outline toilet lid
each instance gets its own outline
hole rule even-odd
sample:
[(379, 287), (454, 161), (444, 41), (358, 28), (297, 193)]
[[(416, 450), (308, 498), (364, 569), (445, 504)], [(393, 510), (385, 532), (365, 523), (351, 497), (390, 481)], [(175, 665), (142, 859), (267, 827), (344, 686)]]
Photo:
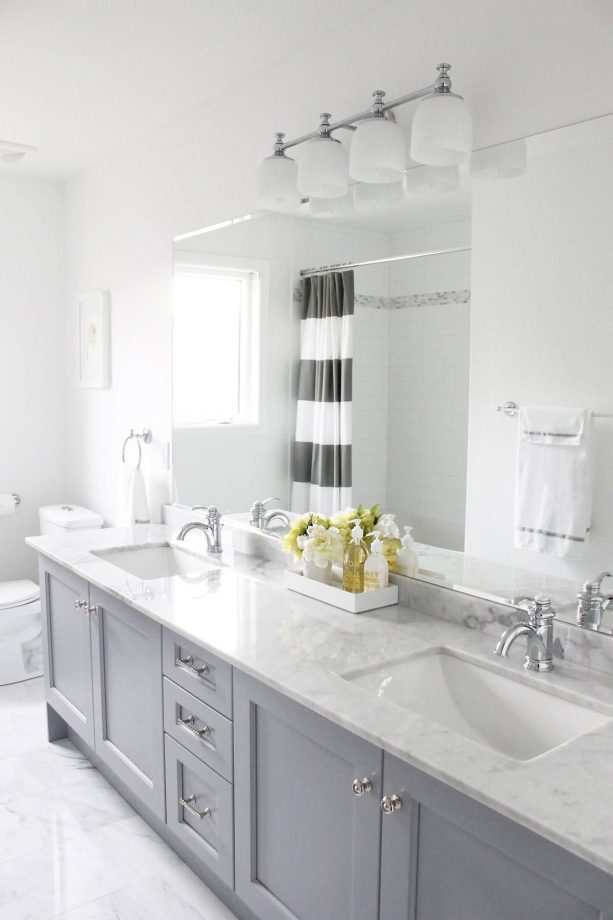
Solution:
[(17, 581), (0, 582), (0, 610), (12, 607), (22, 606), (38, 599), (40, 594), (38, 586), (33, 582), (29, 580), (15, 580)]

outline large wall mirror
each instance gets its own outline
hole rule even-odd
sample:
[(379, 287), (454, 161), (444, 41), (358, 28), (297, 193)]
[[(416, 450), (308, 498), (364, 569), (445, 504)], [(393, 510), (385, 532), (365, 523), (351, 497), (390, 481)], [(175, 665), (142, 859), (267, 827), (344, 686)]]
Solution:
[[(175, 240), (174, 260), (173, 468), (179, 504), (216, 504), (226, 512), (246, 517), (254, 501), (276, 496), (278, 507), (292, 513), (379, 502), (415, 531), (423, 578), (507, 602), (520, 595), (548, 592), (567, 621), (575, 621), (576, 595), (582, 583), (613, 566), (613, 387), (609, 386), (613, 327), (613, 115), (477, 152), (466, 171), (412, 167), (402, 186), (356, 186), (349, 200), (304, 203), (296, 214), (253, 214)], [(518, 491), (527, 489), (522, 476), (522, 407), (586, 409), (577, 491), (569, 499), (580, 511), (564, 513), (555, 531), (577, 529), (577, 514), (586, 533), (568, 552), (547, 535), (518, 539), (518, 529), (539, 531), (544, 511), (536, 507), (548, 490), (529, 491), (542, 475), (537, 463), (517, 519)], [(322, 443), (318, 480), (305, 484), (295, 440)], [(552, 446), (553, 456), (575, 460), (572, 426), (579, 416), (569, 413), (565, 447)], [(340, 392), (332, 393), (324, 362), (342, 362)], [(331, 296), (335, 322), (317, 318), (318, 301)], [(310, 404), (325, 401), (349, 406), (341, 421), (329, 408)], [(609, 623), (606, 599), (602, 605), (602, 629), (613, 629), (613, 609)], [(613, 593), (613, 579), (601, 587)]]

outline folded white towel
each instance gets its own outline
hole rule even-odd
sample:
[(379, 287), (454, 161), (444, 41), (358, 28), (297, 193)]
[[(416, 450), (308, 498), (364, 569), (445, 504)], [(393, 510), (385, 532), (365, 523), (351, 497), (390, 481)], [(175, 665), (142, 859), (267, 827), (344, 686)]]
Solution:
[(0, 493), (0, 518), (14, 514), (16, 507), (12, 493)]
[(118, 526), (131, 526), (136, 523), (148, 523), (150, 520), (146, 487), (142, 469), (123, 464), (120, 488), (119, 503), (117, 520)]
[(516, 486), (515, 547), (559, 556), (580, 555), (590, 532), (592, 501), (591, 412), (578, 408), (554, 408), (534, 406), (520, 409)]

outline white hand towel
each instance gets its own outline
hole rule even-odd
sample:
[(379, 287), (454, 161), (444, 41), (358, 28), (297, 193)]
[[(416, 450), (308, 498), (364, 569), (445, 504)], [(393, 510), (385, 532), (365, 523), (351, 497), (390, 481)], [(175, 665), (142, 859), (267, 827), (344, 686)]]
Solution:
[(3, 517), (11, 515), (15, 513), (16, 507), (12, 493), (0, 493), (0, 517)]
[(578, 408), (556, 408), (533, 406), (520, 409), (516, 485), (515, 547), (559, 556), (580, 555), (588, 537), (591, 524), (592, 496), (591, 412)]
[(122, 468), (122, 474), (120, 486), (119, 503), (117, 521), (118, 526), (131, 526), (136, 523), (146, 523), (150, 521), (146, 488), (144, 477), (141, 469), (124, 464)]

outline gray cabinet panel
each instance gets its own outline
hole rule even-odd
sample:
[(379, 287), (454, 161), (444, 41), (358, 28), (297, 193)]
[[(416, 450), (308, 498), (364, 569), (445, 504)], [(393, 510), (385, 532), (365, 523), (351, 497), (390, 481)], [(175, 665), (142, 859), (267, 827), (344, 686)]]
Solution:
[(233, 737), (232, 722), (222, 715), (167, 678), (164, 678), (164, 728), (167, 733), (229, 781), (233, 779)]
[(90, 746), (94, 746), (92, 670), (89, 615), (82, 610), (75, 608), (75, 602), (88, 599), (88, 584), (64, 568), (45, 561), (40, 568), (40, 575), (46, 692), (48, 701), (69, 726), (75, 730)]
[[(261, 920), (321, 920), (326, 917), (347, 920), (374, 920), (378, 917), (381, 773), (382, 751), (246, 676), (235, 671), (235, 791), (236, 813), (236, 891)], [(358, 798), (352, 791), (352, 782), (366, 777), (372, 780), (373, 790)]]
[(166, 676), (227, 717), (232, 718), (232, 668), (228, 663), (190, 641), (164, 629), (163, 634), (163, 669)]
[(97, 753), (158, 817), (165, 818), (162, 682), (161, 671), (161, 626), (128, 606), (92, 587), (91, 600), (96, 610), (91, 614), (94, 684), (95, 722), (95, 745)]
[[(231, 785), (168, 735), (165, 735), (167, 802), (167, 825), (198, 858), (208, 866), (231, 888), (234, 882), (233, 835), (233, 797)], [(190, 800), (188, 808), (181, 800)], [(194, 811), (204, 815), (200, 819)]]
[(381, 920), (494, 920), (608, 920), (613, 902), (613, 879), (507, 819), (386, 754), (384, 770), (384, 792), (399, 795), (402, 801), (402, 809), (382, 818)]

